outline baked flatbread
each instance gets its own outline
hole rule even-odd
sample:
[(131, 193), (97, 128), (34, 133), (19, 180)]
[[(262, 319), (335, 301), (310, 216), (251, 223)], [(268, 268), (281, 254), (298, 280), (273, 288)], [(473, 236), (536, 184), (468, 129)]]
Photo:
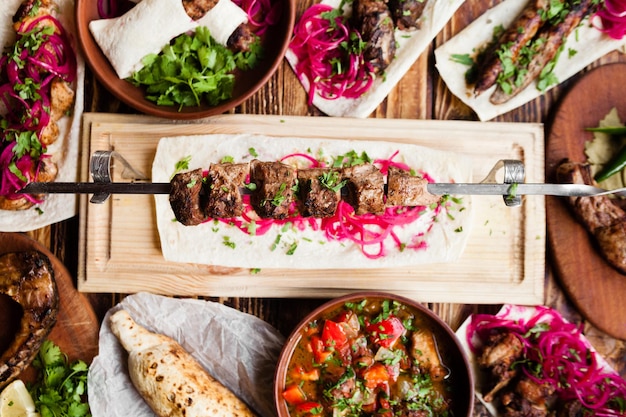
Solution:
[[(392, 62), (385, 70), (385, 78), (378, 77), (367, 92), (357, 99), (341, 98), (330, 100), (317, 95), (313, 98), (313, 105), (329, 116), (365, 118), (370, 115), (385, 98), (419, 57), (445, 25), (459, 7), (463, 4), (464, 0), (430, 0), (427, 4), (420, 19), (421, 27), (415, 31), (400, 31), (396, 29), (395, 36), (397, 44), (396, 55)], [(293, 69), (297, 64), (297, 59), (293, 52), (289, 49), (286, 54), (286, 58)], [(305, 90), (309, 91), (310, 81), (302, 74), (299, 78)], [(321, 2), (336, 8), (340, 5), (340, 0), (325, 0)]]
[[(510, 111), (540, 96), (544, 93), (536, 88), (536, 81), (506, 103), (498, 105), (490, 103), (489, 98), (496, 88), (494, 86), (477, 97), (473, 96), (473, 86), (468, 87), (464, 77), (468, 66), (452, 61), (452, 55), (472, 54), (491, 41), (495, 28), (499, 26), (508, 27), (524, 7), (528, 0), (505, 0), (482, 15), (450, 40), (435, 50), (436, 67), (450, 91), (475, 111), (480, 120), (485, 121)], [(582, 70), (588, 65), (611, 51), (624, 47), (626, 39), (614, 40), (592, 26), (587, 18), (567, 39), (554, 71), (559, 82), (563, 82)], [(548, 90), (556, 86), (552, 85)]]
[[(394, 229), (401, 242), (410, 242), (416, 247), (423, 243), (422, 248), (398, 248), (390, 236), (385, 241), (385, 256), (374, 259), (365, 256), (360, 246), (348, 241), (328, 240), (323, 232), (312, 227), (298, 227), (275, 225), (264, 235), (252, 235), (224, 222), (209, 221), (196, 226), (185, 226), (176, 221), (167, 195), (156, 195), (156, 216), (162, 251), (165, 259), (170, 261), (247, 268), (277, 268), (308, 269), (390, 267), (454, 261), (460, 257), (470, 233), (472, 212), (471, 198), (463, 196), (461, 204), (452, 203), (449, 216), (442, 210), (433, 222), (434, 210), (429, 208), (413, 223)], [(244, 134), (236, 135), (217, 134), (210, 135), (162, 138), (159, 142), (153, 163), (152, 182), (169, 182), (175, 171), (176, 163), (190, 156), (188, 170), (199, 168), (208, 169), (210, 164), (219, 162), (226, 157), (232, 157), (234, 162), (246, 162), (255, 158), (261, 161), (276, 161), (289, 154), (304, 153), (313, 156), (340, 156), (352, 151), (367, 153), (372, 160), (389, 158), (397, 152), (394, 162), (404, 162), (417, 171), (425, 172), (438, 182), (470, 182), (472, 162), (455, 154), (426, 148), (417, 145), (370, 141), (272, 137)], [(376, 247), (367, 249), (368, 254), (377, 251)]]
[[(73, 112), (57, 121), (60, 133), (58, 139), (48, 147), (48, 153), (59, 169), (55, 181), (62, 182), (78, 182), (78, 160), (80, 132), (80, 123), (84, 107), (84, 64), (75, 36), (70, 36), (77, 62), (77, 74), (72, 86), (75, 92)], [(24, 210), (15, 211), (0, 210), (0, 231), (7, 232), (24, 232), (33, 230), (65, 220), (76, 215), (78, 211), (77, 196), (72, 194), (56, 194), (46, 196), (43, 203)], [(0, 9), (0, 47), (5, 47), (14, 43), (16, 35), (12, 25), (12, 18), (23, 0), (4, 0)], [(54, 0), (52, 9), (56, 12), (55, 16), (69, 34), (76, 34), (74, 15), (75, 4), (73, 0)]]

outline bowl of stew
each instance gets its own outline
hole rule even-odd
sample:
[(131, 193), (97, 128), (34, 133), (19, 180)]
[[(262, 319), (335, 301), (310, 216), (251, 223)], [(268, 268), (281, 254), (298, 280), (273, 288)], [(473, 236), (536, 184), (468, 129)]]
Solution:
[(337, 298), (322, 305), (302, 320), (288, 338), (280, 355), (274, 382), (274, 399), (279, 417), (332, 416), (426, 416), (469, 417), (473, 414), (474, 383), (468, 359), (451, 328), (431, 311), (413, 300), (384, 292), (359, 292)]
[[(250, 16), (247, 26), (259, 41), (252, 42), (255, 59), (250, 68), (242, 69), (238, 66), (225, 76), (219, 78), (211, 71), (200, 71), (198, 67), (206, 67), (211, 59), (202, 56), (219, 56), (215, 60), (218, 64), (226, 59), (222, 53), (229, 53), (231, 48), (210, 47), (204, 46), (186, 55), (185, 62), (197, 62), (190, 71), (188, 64), (173, 63), (168, 61), (158, 61), (160, 67), (181, 65), (180, 71), (175, 74), (162, 74), (158, 83), (149, 84), (137, 83), (137, 79), (144, 81), (151, 79), (162, 72), (146, 68), (143, 75), (120, 78), (88, 27), (92, 21), (119, 17), (131, 10), (138, 1), (124, 0), (76, 0), (76, 21), (79, 44), (89, 68), (104, 87), (125, 104), (142, 113), (170, 119), (196, 119), (224, 113), (243, 103), (266, 84), (281, 65), (291, 37), (295, 20), (296, 0), (245, 1), (241, 0), (228, 0), (247, 12), (256, 14)], [(199, 38), (182, 42), (182, 36), (193, 37), (194, 33), (184, 33), (170, 41), (171, 48), (167, 55), (183, 54), (180, 50), (187, 51)], [(102, 13), (102, 3), (116, 4), (115, 13), (108, 15)], [(252, 54), (248, 51), (238, 53), (231, 51), (236, 62)], [(167, 78), (177, 78), (176, 86), (164, 83)], [(162, 89), (159, 85), (168, 86), (169, 94), (163, 94)], [(184, 78), (187, 72), (195, 73), (194, 77)], [(184, 88), (186, 84), (198, 86), (193, 89)], [(216, 91), (215, 94), (208, 95), (209, 90)], [(209, 49), (209, 53), (199, 54)], [(175, 47), (180, 40), (181, 46)]]

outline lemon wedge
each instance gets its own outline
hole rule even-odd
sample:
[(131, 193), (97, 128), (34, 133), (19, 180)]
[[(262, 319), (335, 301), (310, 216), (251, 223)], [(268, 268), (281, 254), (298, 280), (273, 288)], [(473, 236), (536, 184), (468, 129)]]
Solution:
[(39, 415), (36, 411), (34, 402), (25, 385), (22, 381), (18, 379), (9, 384), (0, 394), (0, 417), (39, 417)]

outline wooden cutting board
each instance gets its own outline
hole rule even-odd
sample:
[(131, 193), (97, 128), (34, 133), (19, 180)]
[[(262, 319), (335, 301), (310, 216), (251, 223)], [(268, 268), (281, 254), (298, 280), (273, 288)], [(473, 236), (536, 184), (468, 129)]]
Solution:
[[(169, 262), (164, 260), (160, 248), (153, 197), (148, 195), (114, 195), (104, 204), (90, 204), (86, 195), (81, 200), (81, 236), (79, 244), (79, 291), (131, 293), (145, 291), (168, 295), (197, 296), (290, 297), (331, 297), (357, 290), (386, 290), (427, 302), (543, 304), (544, 300), (545, 258), (545, 207), (543, 196), (526, 197), (521, 207), (512, 208), (505, 206), (502, 196), (473, 197), (474, 217), (468, 245), (460, 260), (452, 263), (423, 265), (401, 268), (341, 270), (264, 269), (254, 275), (247, 269)], [(160, 137), (217, 133), (254, 133), (268, 136), (326, 138), (389, 141), (414, 144), (461, 153), (472, 159), (474, 180), (482, 180), (499, 159), (521, 159), (525, 165), (527, 182), (543, 182), (544, 145), (542, 124), (487, 123), (454, 121), (322, 118), (282, 116), (222, 115), (192, 123), (174, 123), (163, 120), (138, 116), (88, 114), (83, 118), (82, 180), (90, 180), (88, 169), (90, 155), (96, 150), (116, 150), (139, 171), (149, 174)], [(121, 166), (112, 168), (113, 181), (129, 181), (121, 176)]]
[[(546, 203), (549, 240), (555, 266), (555, 271), (567, 294), (582, 315), (598, 328), (616, 338), (626, 339), (626, 275), (621, 274), (607, 264), (599, 253), (586, 230), (575, 220), (564, 199), (560, 198), (548, 198)], [(565, 157), (577, 162), (585, 162), (584, 142), (593, 138), (591, 133), (584, 130), (588, 127), (597, 127), (599, 122), (613, 107), (617, 108), (622, 121), (626, 121), (626, 64), (611, 64), (595, 69), (579, 80), (566, 95), (558, 106), (550, 131), (547, 147), (546, 179), (554, 181), (556, 168)]]
[[(56, 323), (48, 337), (52, 341), (60, 347), (70, 361), (81, 359), (89, 364), (97, 353), (98, 349), (99, 322), (92, 308), (84, 294), (79, 293), (75, 287), (71, 276), (63, 263), (41, 244), (35, 240), (21, 233), (0, 233), (0, 254), (29, 250), (37, 250), (49, 257), (53, 267), (59, 295), (59, 309)], [(32, 380), (35, 374), (33, 369), (29, 367), (20, 377), (25, 380)]]

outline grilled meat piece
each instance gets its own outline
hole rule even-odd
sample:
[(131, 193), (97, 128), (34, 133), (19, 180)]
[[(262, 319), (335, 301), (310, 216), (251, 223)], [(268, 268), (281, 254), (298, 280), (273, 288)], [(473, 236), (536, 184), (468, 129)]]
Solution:
[(194, 20), (199, 20), (210, 10), (217, 4), (219, 0), (182, 0), (183, 7), (187, 15)]
[(478, 360), (480, 366), (489, 370), (491, 378), (492, 384), (488, 392), (484, 393), (485, 400), (489, 402), (493, 400), (494, 396), (510, 382), (517, 374), (517, 369), (511, 366), (522, 357), (523, 351), (523, 345), (519, 338), (514, 334), (510, 332), (500, 332), (492, 335), (488, 338), (485, 348)]
[(249, 171), (249, 165), (245, 163), (234, 164), (230, 163), (224, 163), (222, 164), (211, 164), (208, 173), (208, 195), (206, 199), (205, 212), (208, 217), (215, 218), (230, 218), (240, 216), (243, 211), (243, 202), (240, 190), (244, 183)]
[(494, 85), (503, 68), (502, 58), (499, 53), (502, 48), (506, 48), (506, 55), (513, 62), (517, 62), (520, 50), (530, 42), (543, 24), (544, 20), (542, 17), (544, 11), (549, 7), (549, 0), (530, 0), (520, 14), (513, 22), (488, 49), (482, 56), (482, 62), (479, 62), (478, 69), (478, 76), (474, 88), (474, 94), (477, 96)]
[(311, 169), (302, 169), (297, 172), (300, 208), (301, 214), (306, 217), (310, 216), (318, 218), (330, 217), (334, 215), (341, 197), (341, 177), (339, 172), (334, 170), (321, 168), (313, 168)]
[(20, 305), (23, 311), (19, 328), (13, 341), (0, 357), (0, 391), (20, 374), (31, 362), (37, 353), (42, 343), (48, 335), (56, 322), (58, 307), (58, 296), (54, 273), (49, 259), (43, 254), (37, 251), (27, 251), (0, 255), (0, 294), (5, 294)]
[(427, 206), (431, 204), (436, 203), (440, 200), (440, 196), (434, 195), (428, 192), (427, 187), (428, 181), (424, 178), (412, 175), (408, 172), (395, 167), (389, 167), (387, 178), (387, 196), (386, 205), (390, 207), (399, 206)]
[(182, 224), (186, 226), (198, 225), (206, 220), (206, 216), (203, 209), (203, 176), (202, 169), (199, 168), (191, 171), (176, 174), (171, 181), (171, 189), (169, 198), (172, 209), (177, 220)]
[[(607, 196), (597, 196), (595, 197), (568, 197), (568, 201), (580, 223), (588, 230), (595, 239), (599, 247), (601, 253), (611, 266), (626, 275), (626, 212), (618, 206)], [(558, 182), (597, 185), (593, 179), (589, 165), (569, 161), (565, 161), (557, 167), (556, 176)]]
[(12, 20), (14, 24), (13, 28), (17, 31), (23, 22), (33, 20), (41, 16), (50, 14), (50, 0), (26, 0), (21, 3), (16, 12), (13, 16)]
[(368, 213), (378, 214), (383, 213), (385, 208), (384, 195), (384, 179), (382, 173), (372, 164), (367, 163), (342, 169), (342, 178), (347, 180), (346, 187), (347, 194), (346, 201), (354, 208), (357, 215)]
[(388, 0), (388, 6), (393, 16), (396, 27), (400, 30), (406, 31), (419, 29), (420, 25), (419, 19), (422, 15), (428, 0)]
[(230, 36), (227, 41), (227, 47), (235, 52), (245, 52), (250, 51), (252, 44), (257, 41), (258, 37), (249, 27), (248, 23), (241, 23)]
[[(36, 178), (37, 181), (42, 182), (50, 182), (54, 181), (58, 173), (58, 166), (49, 158), (42, 158), (37, 163), (32, 166), (29, 177), (32, 179)], [(10, 198), (6, 196), (0, 196), (0, 210), (24, 210), (33, 206), (34, 204), (31, 200), (23, 196), (15, 195), (16, 198)], [(36, 199), (43, 199), (44, 195), (39, 194), (31, 196)]]
[(411, 349), (410, 353), (411, 357), (417, 361), (421, 370), (430, 374), (432, 381), (442, 381), (449, 373), (449, 371), (442, 362), (435, 337), (430, 331), (414, 331), (411, 336)]
[(570, 4), (571, 9), (563, 21), (555, 25), (547, 24), (542, 27), (537, 35), (538, 39), (533, 40), (533, 44), (535, 49), (535, 53), (527, 67), (527, 70), (522, 77), (521, 81), (517, 79), (510, 83), (512, 87), (512, 91), (506, 92), (499, 86), (489, 99), (492, 104), (503, 104), (521, 92), (537, 78), (548, 63), (556, 56), (564, 41), (569, 35), (592, 10), (593, 0), (572, 0)]
[(509, 417), (544, 417), (552, 414), (548, 408), (548, 404), (552, 402), (556, 388), (547, 383), (540, 384), (526, 377), (521, 377), (515, 385), (513, 390), (505, 393), (501, 397), (501, 403), (504, 410), (504, 416)]
[(386, 67), (391, 63), (395, 56), (396, 46), (396, 42), (394, 33), (395, 29), (391, 13), (385, 1), (381, 0), (356, 0), (353, 5), (353, 17), (355, 21), (355, 26), (361, 35), (362, 38), (367, 44), (364, 51), (364, 59), (371, 64), (375, 73), (383, 72)]
[(256, 212), (260, 217), (265, 218), (283, 219), (288, 216), (290, 207), (294, 197), (293, 189), (296, 184), (297, 175), (294, 168), (280, 162), (262, 162), (256, 159), (250, 162), (250, 181), (257, 185), (256, 191), (251, 194), (250, 202)]

